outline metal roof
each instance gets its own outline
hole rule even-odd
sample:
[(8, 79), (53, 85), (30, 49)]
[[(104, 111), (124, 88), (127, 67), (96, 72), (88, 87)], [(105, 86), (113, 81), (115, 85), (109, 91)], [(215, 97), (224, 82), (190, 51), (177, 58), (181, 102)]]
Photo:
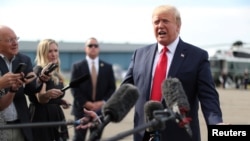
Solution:
[[(103, 42), (99, 43), (101, 51), (104, 52), (131, 52), (138, 48), (140, 48), (146, 46), (146, 44), (139, 44), (121, 43), (101, 43)], [(59, 44), (60, 52), (72, 52), (83, 51), (84, 46), (84, 42), (69, 42), (59, 41), (58, 44)], [(19, 49), (25, 51), (35, 51), (37, 48), (37, 44), (38, 46), (39, 41), (19, 41)]]

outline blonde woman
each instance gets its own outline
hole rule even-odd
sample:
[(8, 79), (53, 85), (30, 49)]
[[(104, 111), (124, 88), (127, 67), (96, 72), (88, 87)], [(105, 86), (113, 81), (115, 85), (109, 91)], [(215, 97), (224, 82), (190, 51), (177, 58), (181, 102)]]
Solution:
[[(63, 100), (64, 94), (66, 94), (60, 90), (64, 87), (64, 78), (61, 72), (60, 67), (60, 63), (58, 43), (52, 39), (44, 39), (38, 44), (37, 48), (36, 59), (35, 57), (36, 66), (33, 68), (39, 78), (38, 81), (41, 81), (38, 83), (43, 83), (42, 87), (40, 92), (34, 95), (29, 97), (31, 103), (30, 107), (31, 115), (31, 122), (49, 122), (64, 121), (65, 117), (62, 108), (59, 106), (63, 106), (63, 108), (69, 108), (67, 101)], [(63, 141), (68, 139), (68, 133), (67, 126), (56, 126), (37, 128), (33, 128), (33, 135), (36, 141)], [(45, 67), (49, 68), (52, 64), (58, 66), (56, 69), (46, 75), (50, 76), (50, 78), (47, 82), (41, 75), (41, 71), (46, 71)]]

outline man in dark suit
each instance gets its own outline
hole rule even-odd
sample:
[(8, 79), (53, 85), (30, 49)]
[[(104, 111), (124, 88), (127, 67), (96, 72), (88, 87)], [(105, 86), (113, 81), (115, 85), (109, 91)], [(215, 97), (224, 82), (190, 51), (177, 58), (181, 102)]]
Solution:
[[(72, 114), (74, 115), (76, 120), (80, 119), (84, 116), (83, 107), (89, 110), (94, 111), (99, 115), (101, 114), (101, 108), (114, 92), (116, 90), (116, 86), (114, 74), (113, 70), (112, 65), (99, 59), (99, 54), (100, 50), (99, 45), (97, 39), (92, 37), (87, 40), (85, 44), (86, 59), (80, 61), (74, 64), (73, 65), (71, 73), (71, 81), (85, 74), (90, 74), (91, 77), (92, 78), (82, 83), (76, 88), (72, 88), (71, 91), (73, 95), (74, 102), (73, 103)], [(87, 129), (76, 129), (73, 141), (81, 141), (85, 140), (86, 136)]]
[[(126, 75), (122, 84), (127, 83), (131, 83), (138, 87), (140, 95), (135, 107), (134, 122), (134, 127), (136, 127), (144, 124), (144, 104), (151, 99), (152, 95), (151, 92), (151, 88), (153, 84), (154, 74), (157, 64), (157, 62), (160, 57), (162, 49), (166, 47), (168, 51), (163, 55), (167, 55), (167, 65), (164, 79), (170, 78), (178, 78), (182, 84), (190, 105), (190, 110), (187, 114), (187, 116), (192, 118), (190, 124), (193, 134), (191, 139), (184, 128), (180, 128), (176, 122), (171, 120), (166, 122), (166, 128), (160, 132), (161, 141), (200, 141), (200, 133), (198, 115), (199, 102), (200, 102), (202, 111), (207, 124), (223, 124), (222, 113), (220, 107), (219, 97), (214, 85), (210, 70), (210, 67), (208, 59), (208, 53), (204, 50), (188, 43), (184, 42), (179, 36), (181, 25), (181, 19), (180, 14), (174, 6), (167, 5), (163, 5), (158, 7), (153, 11), (152, 22), (157, 43), (146, 46), (146, 47), (135, 50), (133, 55)], [(149, 141), (149, 133), (144, 131), (134, 134), (134, 141), (142, 141), (143, 137), (145, 141)], [(162, 97), (158, 100), (164, 105), (166, 105)]]
[[(9, 124), (26, 123), (30, 122), (30, 116), (25, 95), (33, 94), (37, 91), (35, 77), (28, 79), (24, 78), (24, 76), (28, 76), (32, 75), (36, 76), (32, 69), (31, 59), (27, 56), (23, 54), (19, 53), (18, 38), (13, 30), (9, 26), (0, 25), (0, 74), (2, 75), (14, 72), (17, 68), (19, 63), (23, 63), (26, 64), (26, 68), (20, 74), (22, 77), (17, 80), (9, 81), (7, 82), (13, 83), (20, 82), (16, 85), (20, 86), (13, 88), (13, 84), (11, 87), (7, 88), (1, 90), (4, 94), (9, 95), (10, 92), (13, 95), (12, 100), (6, 105), (4, 109), (0, 111), (0, 115), (1, 115), (5, 123)], [(9, 132), (7, 132), (4, 140), (33, 141), (32, 134), (30, 128), (18, 128), (16, 129), (9, 129)]]

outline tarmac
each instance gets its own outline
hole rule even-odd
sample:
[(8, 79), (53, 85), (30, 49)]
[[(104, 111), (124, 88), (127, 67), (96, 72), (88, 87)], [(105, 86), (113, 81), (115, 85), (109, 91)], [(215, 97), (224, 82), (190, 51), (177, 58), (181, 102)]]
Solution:
[[(223, 115), (223, 118), (225, 123), (236, 124), (240, 124), (249, 125), (250, 123), (250, 118), (249, 120), (250, 114), (250, 106), (249, 108), (250, 102), (250, 87), (249, 90), (241, 89), (228, 88), (228, 89), (217, 88), (220, 98), (220, 103)], [(117, 135), (118, 134), (126, 132), (133, 129), (133, 114), (134, 110), (133, 107), (130, 111), (124, 118), (121, 122), (117, 123), (110, 123), (104, 128), (101, 140), (110, 138)], [(207, 128), (202, 114), (200, 110), (199, 111), (201, 134), (202, 141), (207, 141)], [(65, 109), (64, 112), (67, 120), (72, 120), (74, 119), (72, 115), (70, 114), (71, 110), (72, 109)], [(70, 103), (73, 99), (69, 89), (68, 91), (66, 91), (65, 99), (67, 99)], [(72, 140), (74, 132), (74, 127), (72, 126), (68, 126), (69, 131), (70, 135), (70, 141)], [(119, 140), (121, 141), (132, 141), (132, 135), (129, 135), (122, 139)], [(87, 138), (89, 138), (89, 134), (88, 133)]]

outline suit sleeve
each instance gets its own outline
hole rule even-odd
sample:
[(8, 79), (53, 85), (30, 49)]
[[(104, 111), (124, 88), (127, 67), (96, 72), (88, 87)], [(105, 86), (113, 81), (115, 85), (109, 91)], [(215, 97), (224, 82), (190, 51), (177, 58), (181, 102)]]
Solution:
[(198, 89), (199, 93), (198, 95), (200, 102), (201, 107), (206, 123), (210, 125), (215, 124), (222, 122), (222, 113), (220, 107), (219, 96), (217, 91), (215, 88), (211, 73), (210, 69), (210, 65), (208, 59), (208, 55), (205, 51), (202, 56), (200, 66), (199, 64), (198, 83)]

